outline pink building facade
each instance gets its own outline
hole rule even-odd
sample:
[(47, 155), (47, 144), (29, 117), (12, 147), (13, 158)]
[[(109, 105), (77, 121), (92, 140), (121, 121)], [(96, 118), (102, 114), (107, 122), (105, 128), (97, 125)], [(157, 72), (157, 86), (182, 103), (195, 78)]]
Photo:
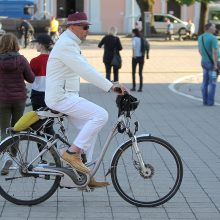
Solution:
[[(37, 0), (38, 3), (39, 13), (45, 12), (45, 9), (50, 16), (65, 17), (70, 13), (77, 11), (82, 11), (86, 12), (88, 16), (90, 21), (93, 25), (91, 27), (91, 33), (95, 33), (100, 34), (106, 33), (111, 26), (115, 26), (118, 28), (118, 32), (122, 34), (129, 34), (134, 26), (135, 21), (140, 15), (140, 11), (138, 6), (135, 0), (75, 0)], [(154, 11), (156, 13), (169, 13), (185, 21), (191, 18), (197, 27), (200, 15), (200, 3), (196, 2), (194, 5), (187, 7), (186, 5), (182, 6), (178, 5), (175, 0), (155, 0)]]

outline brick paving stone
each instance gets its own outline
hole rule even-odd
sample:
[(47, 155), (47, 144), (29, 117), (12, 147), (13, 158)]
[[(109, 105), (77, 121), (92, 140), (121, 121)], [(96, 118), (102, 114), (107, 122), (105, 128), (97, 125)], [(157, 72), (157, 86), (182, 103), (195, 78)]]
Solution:
[[(168, 42), (156, 41), (152, 39), (150, 59), (146, 61), (144, 68), (144, 85), (142, 93), (131, 93), (141, 100), (140, 106), (134, 114), (133, 121), (140, 120), (140, 128), (138, 133), (149, 133), (164, 138), (176, 148), (182, 158), (184, 170), (184, 178), (179, 191), (173, 198), (164, 205), (154, 208), (137, 208), (123, 200), (116, 192), (112, 184), (106, 188), (96, 190), (90, 193), (83, 193), (77, 190), (59, 189), (50, 199), (39, 205), (30, 207), (17, 206), (0, 198), (0, 220), (35, 220), (39, 218), (49, 220), (68, 220), (72, 219), (83, 220), (120, 220), (124, 219), (141, 220), (145, 219), (154, 220), (220, 220), (220, 171), (219, 167), (220, 161), (220, 121), (219, 106), (209, 107), (203, 107), (201, 101), (188, 98), (177, 94), (168, 89), (169, 84), (185, 76), (183, 81), (175, 86), (177, 91), (200, 98), (201, 74), (200, 58), (197, 48), (197, 42)], [(81, 91), (82, 96), (104, 107), (109, 113), (109, 122), (101, 132), (98, 139), (94, 156), (96, 157), (101, 150), (106, 137), (117, 117), (117, 110), (115, 106), (115, 95), (111, 93), (107, 94), (82, 80)], [(102, 36), (90, 36), (89, 41), (82, 45), (82, 52), (87, 58), (91, 64), (104, 74), (105, 69), (102, 61), (103, 49), (97, 49), (97, 43)], [(119, 78), (129, 89), (131, 86), (131, 41), (127, 38), (121, 38), (124, 48), (121, 53), (123, 64), (119, 74)], [(119, 144), (123, 141), (123, 137), (118, 137), (112, 143), (96, 176), (99, 180), (104, 180), (106, 172), (110, 166), (112, 155)], [(29, 60), (38, 54), (34, 49), (20, 50)], [(68, 123), (67, 126), (71, 142), (77, 133)], [(220, 102), (219, 81), (217, 82), (216, 101)], [(30, 111), (32, 107), (28, 106), (25, 111)], [(107, 175), (106, 180), (111, 182), (111, 178)], [(161, 188), (163, 185), (163, 180), (161, 180)]]
[(14, 217), (0, 217), (0, 220), (16, 220), (14, 219), (19, 220), (27, 220), (27, 218), (22, 217), (24, 218), (20, 217), (16, 217), (18, 216)]

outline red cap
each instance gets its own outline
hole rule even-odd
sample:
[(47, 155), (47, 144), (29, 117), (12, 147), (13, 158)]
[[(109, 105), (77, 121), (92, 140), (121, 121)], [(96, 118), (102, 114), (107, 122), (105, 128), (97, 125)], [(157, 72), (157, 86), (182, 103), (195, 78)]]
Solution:
[(77, 13), (70, 14), (67, 19), (67, 25), (91, 25), (88, 21), (87, 16), (84, 12), (75, 12)]

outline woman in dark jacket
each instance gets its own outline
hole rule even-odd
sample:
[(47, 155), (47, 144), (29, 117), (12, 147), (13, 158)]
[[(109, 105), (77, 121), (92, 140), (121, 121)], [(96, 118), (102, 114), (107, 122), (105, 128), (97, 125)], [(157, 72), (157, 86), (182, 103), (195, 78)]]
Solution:
[[(15, 35), (10, 33), (3, 35), (0, 39), (0, 119), (1, 139), (4, 139), (6, 136), (6, 128), (13, 127), (18, 120), (23, 114), (25, 108), (25, 104), (27, 96), (27, 92), (26, 88), (25, 81), (32, 83), (34, 80), (34, 74), (31, 69), (29, 64), (25, 57), (19, 54), (19, 46), (18, 41)], [(12, 165), (12, 160), (10, 157), (5, 163), (2, 169), (1, 174), (7, 176), (9, 167)], [(16, 150), (11, 149), (11, 155), (16, 157)]]
[[(123, 49), (120, 41), (119, 37), (116, 36), (117, 32), (117, 31), (116, 27), (111, 27), (109, 31), (108, 35), (104, 36), (98, 45), (99, 49), (100, 48), (104, 45), (104, 50), (103, 63), (105, 64), (106, 72), (106, 78), (109, 80), (111, 80), (111, 76), (110, 78), (111, 72), (111, 67), (112, 67), (111, 63), (114, 53), (115, 50), (120, 56), (119, 51)], [(118, 73), (119, 73), (119, 69), (113, 66), (114, 80), (115, 82), (119, 80)]]

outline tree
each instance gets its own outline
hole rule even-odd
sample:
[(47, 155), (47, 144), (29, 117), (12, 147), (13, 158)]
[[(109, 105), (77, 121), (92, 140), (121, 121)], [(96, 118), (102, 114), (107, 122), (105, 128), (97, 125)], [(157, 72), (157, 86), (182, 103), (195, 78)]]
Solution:
[[(139, 7), (141, 12), (142, 24), (143, 30), (145, 34), (145, 30), (146, 26), (144, 24), (144, 13), (145, 11), (149, 11), (151, 14), (151, 16), (153, 13), (153, 8), (155, 1), (156, 0), (136, 0), (137, 3)], [(154, 31), (153, 23), (154, 19), (153, 21), (153, 16), (152, 16), (151, 17), (150, 25), (151, 31)]]
[[(208, 19), (208, 3), (203, 1), (201, 3), (200, 15), (199, 23), (198, 34), (198, 35), (202, 34), (204, 31), (204, 26)], [(203, 16), (201, 16), (201, 15), (205, 15)]]
[(189, 6), (190, 5), (194, 4), (195, 2), (196, 1), (201, 3), (200, 16), (198, 32), (198, 35), (202, 34), (204, 31), (204, 26), (208, 19), (208, 4), (211, 2), (216, 2), (220, 0), (175, 0), (178, 2), (182, 5), (185, 4)]

